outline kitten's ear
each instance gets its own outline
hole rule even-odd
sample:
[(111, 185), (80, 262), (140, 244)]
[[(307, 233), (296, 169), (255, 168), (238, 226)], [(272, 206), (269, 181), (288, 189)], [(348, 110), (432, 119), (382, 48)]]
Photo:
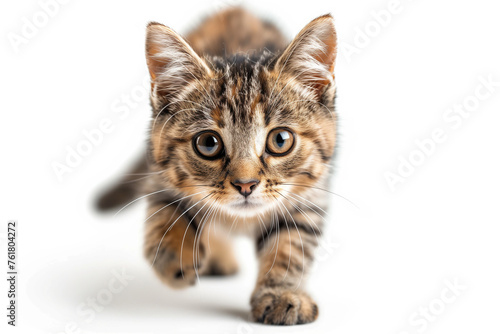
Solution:
[(317, 98), (321, 97), (325, 88), (329, 83), (333, 83), (334, 76), (333, 74), (337, 50), (337, 40), (333, 17), (329, 14), (317, 18), (309, 23), (295, 38), (288, 46), (279, 58), (277, 62), (277, 69), (289, 74), (303, 84), (312, 89)]
[(186, 41), (181, 36), (171, 29), (161, 24), (152, 22), (147, 26), (146, 49), (146, 53), (147, 63), (151, 77), (152, 90), (153, 96), (166, 97), (179, 91), (188, 85), (191, 81), (198, 80), (210, 74), (210, 70), (204, 60), (200, 58)]

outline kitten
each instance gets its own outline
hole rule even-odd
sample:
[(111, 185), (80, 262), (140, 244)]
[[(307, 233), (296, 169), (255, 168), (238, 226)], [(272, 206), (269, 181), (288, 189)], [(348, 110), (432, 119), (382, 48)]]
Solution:
[[(173, 288), (184, 288), (195, 283), (198, 275), (232, 275), (238, 268), (227, 234), (213, 232), (213, 225), (224, 227), (229, 231), (245, 232), (255, 238), (259, 265), (259, 275), (251, 299), (252, 316), (256, 321), (268, 324), (292, 325), (312, 322), (318, 317), (318, 307), (303, 288), (323, 224), (327, 201), (324, 190), (328, 185), (329, 167), (336, 141), (336, 116), (334, 112), (335, 85), (333, 72), (336, 53), (336, 36), (332, 16), (326, 15), (311, 21), (288, 46), (283, 36), (275, 26), (258, 19), (242, 9), (229, 9), (209, 18), (185, 38), (163, 25), (151, 22), (147, 27), (146, 56), (151, 79), (151, 101), (153, 112), (147, 156), (136, 168), (133, 174), (146, 172), (144, 188), (149, 203), (145, 231), (145, 255), (162, 281)], [(134, 181), (122, 184), (101, 198), (100, 207), (107, 208), (122, 205), (137, 193)]]

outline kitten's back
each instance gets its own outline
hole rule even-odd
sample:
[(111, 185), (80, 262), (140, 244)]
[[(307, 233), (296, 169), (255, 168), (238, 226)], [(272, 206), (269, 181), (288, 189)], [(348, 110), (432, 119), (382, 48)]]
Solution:
[(283, 50), (286, 46), (286, 39), (279, 29), (271, 23), (262, 20), (242, 8), (232, 8), (221, 11), (207, 18), (196, 28), (187, 35), (186, 39), (199, 55), (206, 55), (224, 57), (228, 57), (236, 53), (249, 53), (258, 52), (264, 49), (274, 52), (279, 50)]

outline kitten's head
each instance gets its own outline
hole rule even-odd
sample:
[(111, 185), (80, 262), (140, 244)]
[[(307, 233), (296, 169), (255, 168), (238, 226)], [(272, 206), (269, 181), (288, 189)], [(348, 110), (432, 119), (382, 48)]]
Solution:
[(334, 150), (336, 134), (334, 107), (335, 87), (333, 71), (336, 54), (336, 37), (332, 17), (328, 15), (315, 19), (304, 28), (281, 54), (262, 53), (253, 55), (239, 54), (226, 59), (206, 57), (196, 54), (185, 40), (168, 27), (154, 23), (148, 26), (146, 47), (148, 67), (151, 75), (153, 116), (150, 137), (150, 152), (153, 164), (167, 188), (174, 188), (183, 194), (207, 204), (213, 203), (226, 212), (246, 216), (253, 216), (271, 209), (286, 201), (284, 197), (291, 192), (301, 196), (327, 175), (329, 162)]

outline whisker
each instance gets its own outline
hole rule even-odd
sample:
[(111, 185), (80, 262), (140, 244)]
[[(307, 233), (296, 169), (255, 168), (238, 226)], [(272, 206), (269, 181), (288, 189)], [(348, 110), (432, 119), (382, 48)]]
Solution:
[(313, 186), (299, 184), (287, 183), (282, 183), (282, 185), (289, 185), (303, 187), (315, 189), (324, 191), (336, 196), (337, 196), (345, 200), (355, 207), (359, 210), (360, 209), (356, 204), (345, 197), (343, 196), (328, 190), (321, 188)]
[[(310, 217), (307, 213), (293, 203), (286, 197), (277, 191), (275, 189), (275, 191), (288, 201), (299, 213), (301, 213), (304, 218), (309, 219), (309, 220), (316, 229), (321, 230), (317, 225)], [(315, 236), (319, 243), (319, 238), (315, 231), (313, 229), (313, 232)]]
[[(137, 201), (149, 196), (159, 193), (167, 191), (176, 190), (174, 189), (161, 189), (163, 190), (156, 191), (139, 197), (132, 201), (127, 204), (114, 214), (113, 218), (114, 218), (124, 209)], [(144, 223), (150, 219), (148, 218), (150, 218), (159, 211), (166, 207), (183, 199), (188, 198), (207, 191), (206, 189), (205, 191), (204, 191), (187, 196), (181, 198), (174, 201), (175, 202), (170, 203), (156, 212), (152, 215), (148, 217)]]
[(235, 216), (234, 220), (233, 221), (229, 230), (229, 233), (231, 233), (235, 223), (237, 221), (238, 217), (239, 216)]
[[(276, 246), (275, 254), (272, 265), (271, 266), (265, 275), (269, 275), (275, 264), (277, 256), (279, 245), (279, 240), (280, 234), (278, 230), (276, 230), (275, 246)], [(282, 212), (283, 217), (285, 221), (285, 225), (288, 231), (288, 225), (285, 215), (284, 217), (284, 212), (280, 209)], [(275, 199), (278, 203), (279, 204), (279, 201), (276, 197)], [(279, 227), (279, 223), (275, 228), (278, 229)], [(279, 209), (279, 205), (278, 206)]]
[[(300, 278), (298, 283), (295, 289), (293, 290), (295, 291), (299, 288), (303, 278), (305, 265), (305, 255), (303, 242), (302, 237), (294, 218), (293, 217), (290, 212), (283, 203), (281, 203), (283, 207), (288, 213), (294, 224), (298, 234), (301, 245), (302, 255), (302, 269)], [(290, 246), (290, 251), (291, 249), (291, 244)]]
[[(202, 205), (202, 206), (190, 220), (186, 227), (182, 240), (181, 244), (180, 257), (179, 259), (181, 272), (183, 278), (184, 280), (184, 276), (182, 268), (183, 251), (183, 247), (186, 235), (192, 222), (193, 222), (195, 218), (199, 213), (208, 203), (207, 201), (206, 203)], [(194, 245), (196, 241), (196, 234), (199, 228), (199, 226), (198, 225), (195, 235), (195, 239), (193, 242), (193, 252), (194, 250)], [(211, 194), (207, 195), (210, 196)], [(194, 262), (193, 265), (195, 265)]]
[[(267, 227), (266, 229), (265, 224), (263, 220), (262, 215), (260, 212), (258, 215), (259, 222), (259, 226), (261, 233), (261, 237), (259, 238), (263, 239), (265, 238), (264, 235), (264, 230), (265, 229), (267, 233)], [(264, 229), (262, 228), (264, 227)]]
[(135, 199), (124, 206), (114, 214), (113, 218), (114, 218), (123, 210), (130, 205), (137, 201), (152, 195), (163, 192), (168, 191), (168, 189), (165, 189), (157, 191), (141, 196), (140, 197)]
[[(323, 212), (326, 215), (330, 218), (331, 218), (328, 213), (328, 212), (316, 204), (297, 194), (288, 190), (284, 189), (282, 190), (285, 191), (291, 194), (292, 195), (296, 196), (309, 203), (313, 205)], [(301, 202), (296, 199), (298, 202), (304, 205), (313, 211), (317, 214), (321, 216), (318, 212), (313, 209), (305, 204), (306, 203)]]
[(128, 184), (140, 181), (149, 177), (155, 176), (153, 175), (147, 175), (145, 176), (131, 180), (127, 181), (120, 182), (119, 184), (124, 185), (124, 184)]
[[(278, 228), (279, 224), (279, 213), (277, 209), (273, 207), (274, 211), (273, 221), (273, 225), (271, 228), (268, 233), (267, 238), (269, 241), (269, 236), (273, 228)], [(268, 254), (270, 254), (272, 250), (276, 247), (277, 247), (277, 243), (276, 240), (272, 247), (269, 251)], [(273, 196), (275, 200), (279, 202), (279, 200), (275, 197)], [(286, 222), (286, 217), (284, 217), (285, 219)], [(283, 217), (283, 213), (282, 211), (282, 215)]]
[[(290, 231), (288, 227), (288, 224), (286, 224), (289, 240), (289, 250), (288, 254), (289, 256), (288, 258), (287, 269), (284, 276), (283, 277), (282, 282), (284, 282), (288, 274), (290, 266), (291, 260), (292, 249), (291, 240), (291, 236)], [(279, 204), (279, 201), (278, 202)], [(280, 209), (281, 211), (281, 208)]]
[[(178, 191), (178, 189), (182, 188), (201, 187), (212, 187), (209, 185), (191, 185), (189, 186), (179, 186), (176, 188), (167, 188), (157, 191), (144, 195), (141, 196), (135, 199), (127, 204), (115, 213), (113, 217), (114, 218), (122, 211), (127, 207), (136, 202), (146, 197), (148, 197), (155, 194), (167, 191)], [(196, 194), (203, 193), (201, 192), (200, 192)], [(205, 190), (205, 192), (207, 191), (209, 190)]]
[[(208, 233), (207, 238), (207, 251), (210, 255), (211, 251), (210, 246), (210, 229), (212, 225), (213, 219), (212, 220), (209, 225), (207, 233)], [(213, 203), (214, 206), (215, 204), (215, 200), (211, 203)], [(210, 208), (209, 206), (209, 210), (210, 210), (212, 206), (212, 204)], [(202, 221), (204, 217), (202, 217), (201, 219)]]
[[(199, 246), (202, 230), (203, 232), (203, 227), (210, 216), (213, 209), (216, 201), (215, 200), (211, 202), (209, 207), (205, 212), (200, 220), (199, 227), (201, 228), (197, 228), (197, 230), (195, 234), (195, 239), (193, 243), (193, 260), (195, 271), (197, 278), (198, 279), (199, 279), (197, 267), (199, 267), (197, 265), (199, 262)], [(198, 245), (197, 243), (198, 240)]]
[(198, 282), (199, 280), (199, 274), (198, 270), (199, 258), (200, 258), (199, 254), (201, 239), (201, 235), (204, 229), (204, 228), (208, 221), (208, 219), (213, 218), (213, 214), (217, 208), (213, 209), (216, 202), (214, 199), (213, 204), (213, 205), (211, 205), (212, 209), (211, 209), (209, 214), (206, 219), (201, 221), (200, 223), (199, 234), (197, 230), (198, 237), (197, 238), (195, 233), (195, 241), (193, 247), (193, 262), (195, 265), (195, 274), (197, 278)]
[[(161, 244), (163, 240), (166, 235), (173, 227), (178, 220), (186, 213), (192, 208), (199, 203), (214, 193), (210, 193), (195, 203), (187, 209), (170, 225), (161, 238), (156, 251), (155, 256), (151, 265), (151, 267), (153, 266), (156, 259), (158, 255)], [(148, 218), (148, 219), (152, 217), (153, 215), (162, 210), (173, 203), (170, 203), (157, 211), (152, 215)], [(193, 196), (195, 195), (190, 195)]]

